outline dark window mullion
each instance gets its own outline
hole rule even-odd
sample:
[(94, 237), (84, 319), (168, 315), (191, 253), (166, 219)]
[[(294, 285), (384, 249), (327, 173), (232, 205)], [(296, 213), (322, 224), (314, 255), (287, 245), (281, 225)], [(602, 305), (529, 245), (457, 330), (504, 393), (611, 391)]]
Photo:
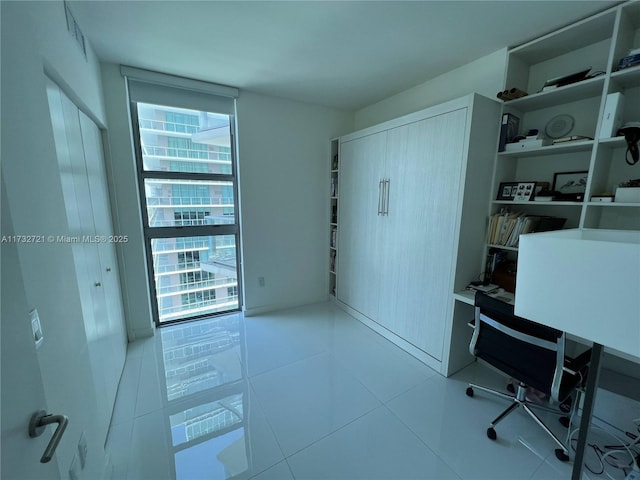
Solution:
[(173, 227), (145, 227), (145, 235), (150, 238), (170, 238), (181, 237), (204, 236), (236, 235), (239, 230), (238, 224), (226, 224), (224, 225), (203, 225), (195, 226)]
[(235, 176), (227, 174), (204, 173), (194, 172), (178, 172), (156, 171), (145, 170), (139, 173), (142, 179), (182, 180), (207, 181), (218, 181), (235, 182)]

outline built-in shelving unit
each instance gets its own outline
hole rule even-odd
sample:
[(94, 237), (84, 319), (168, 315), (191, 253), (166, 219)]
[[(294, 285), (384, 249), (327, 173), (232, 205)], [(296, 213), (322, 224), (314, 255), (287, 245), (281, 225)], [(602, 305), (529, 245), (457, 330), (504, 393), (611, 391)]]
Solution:
[[(621, 123), (640, 121), (640, 66), (618, 69), (620, 59), (628, 55), (631, 50), (640, 48), (640, 1), (631, 1), (605, 11), (515, 48), (509, 50), (504, 89), (516, 88), (528, 92), (527, 96), (503, 102), (502, 112), (514, 115), (519, 119), (519, 134), (524, 135), (530, 130), (537, 129), (544, 134), (546, 125), (557, 115), (569, 115), (573, 120), (573, 128), (566, 135), (581, 135), (595, 140), (580, 140), (524, 150), (499, 152), (496, 156), (489, 216), (507, 209), (529, 215), (562, 217), (567, 219), (564, 228), (585, 228), (631, 230), (640, 230), (640, 203), (602, 203), (589, 201), (593, 195), (613, 194), (621, 182), (640, 177), (640, 163), (632, 167), (625, 162), (626, 143), (623, 137), (600, 138), (607, 94), (620, 92), (624, 95), (624, 110)], [(495, 199), (501, 182), (547, 182), (553, 187), (554, 173), (588, 171), (587, 182), (583, 201), (576, 202), (558, 201), (544, 201), (514, 202)], [(591, 78), (553, 89), (541, 91), (547, 80), (590, 68)], [(517, 248), (486, 244), (487, 254), (503, 249), (507, 258), (515, 261)]]
[(339, 139), (332, 139), (330, 143), (330, 196), (329, 243), (329, 294), (334, 297), (336, 296), (337, 274), (338, 219), (339, 169)]

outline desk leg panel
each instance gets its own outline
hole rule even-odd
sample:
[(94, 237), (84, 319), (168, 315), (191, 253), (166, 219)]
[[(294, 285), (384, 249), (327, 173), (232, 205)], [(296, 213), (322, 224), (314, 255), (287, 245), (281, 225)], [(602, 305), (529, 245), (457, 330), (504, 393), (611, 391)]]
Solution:
[(575, 455), (572, 473), (572, 480), (581, 480), (582, 476), (582, 469), (584, 462), (584, 456), (588, 438), (598, 384), (600, 372), (600, 364), (602, 356), (603, 348), (601, 344), (594, 343), (592, 349), (591, 358), (583, 407), (582, 416), (580, 424), (578, 442)]

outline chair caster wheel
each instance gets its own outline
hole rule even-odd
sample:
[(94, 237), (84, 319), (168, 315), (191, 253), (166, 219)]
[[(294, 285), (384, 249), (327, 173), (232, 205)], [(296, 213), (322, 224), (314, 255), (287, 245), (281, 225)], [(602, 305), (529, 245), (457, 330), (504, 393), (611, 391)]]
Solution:
[(468, 387), (466, 390), (466, 395), (470, 397), (472, 397), (474, 396), (474, 392), (472, 387)]
[(495, 429), (492, 427), (491, 427), (487, 429), (487, 437), (492, 440), (496, 440), (497, 439), (497, 435)]
[(569, 461), (570, 457), (561, 449), (556, 449), (555, 452), (557, 459), (563, 462), (565, 462)]
[(559, 422), (563, 427), (568, 428), (570, 424), (570, 420), (569, 417), (563, 416), (558, 418)]

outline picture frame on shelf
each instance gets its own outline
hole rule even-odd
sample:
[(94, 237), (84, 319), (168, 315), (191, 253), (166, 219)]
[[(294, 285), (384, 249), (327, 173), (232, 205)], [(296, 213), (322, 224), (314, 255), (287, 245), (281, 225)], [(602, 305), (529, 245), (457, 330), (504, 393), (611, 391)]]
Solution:
[(507, 201), (512, 201), (514, 198), (518, 188), (519, 182), (501, 182), (498, 189), (496, 200)]
[(583, 201), (588, 177), (588, 171), (574, 171), (572, 172), (558, 172), (554, 174), (554, 177), (552, 190), (559, 193), (555, 196), (555, 200), (572, 201)]
[(519, 202), (532, 200), (537, 192), (544, 188), (548, 188), (548, 182), (532, 182), (500, 182), (498, 190), (496, 200), (503, 201), (514, 201)]
[(529, 201), (533, 198), (535, 191), (536, 182), (522, 182), (518, 183), (514, 197), (514, 202), (522, 202)]

